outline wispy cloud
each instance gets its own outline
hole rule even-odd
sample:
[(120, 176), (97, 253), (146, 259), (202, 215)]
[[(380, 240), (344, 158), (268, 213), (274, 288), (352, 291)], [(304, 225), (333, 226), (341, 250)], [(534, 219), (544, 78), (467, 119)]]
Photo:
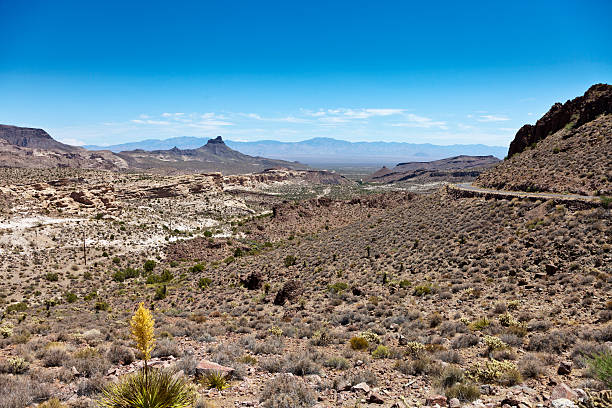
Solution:
[(490, 122), (507, 121), (511, 119), (505, 116), (489, 115), (481, 115), (477, 120), (480, 122)]
[(406, 120), (405, 122), (394, 123), (390, 126), (399, 127), (426, 128), (430, 128), (435, 127), (442, 129), (448, 129), (447, 125), (445, 121), (436, 121), (427, 117), (419, 116), (411, 113), (404, 115)]

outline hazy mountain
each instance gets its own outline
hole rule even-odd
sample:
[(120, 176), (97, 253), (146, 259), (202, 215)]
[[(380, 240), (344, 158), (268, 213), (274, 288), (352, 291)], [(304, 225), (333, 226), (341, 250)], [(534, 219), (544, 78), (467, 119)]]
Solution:
[[(377, 166), (392, 165), (399, 162), (412, 161), (431, 161), (453, 156), (466, 155), (483, 156), (492, 155), (499, 158), (503, 158), (507, 151), (506, 147), (477, 144), (467, 145), (453, 145), (445, 146), (430, 144), (419, 144), (396, 142), (351, 142), (329, 138), (315, 138), (297, 142), (283, 142), (271, 140), (249, 142), (225, 141), (229, 147), (248, 155), (300, 162), (312, 165), (356, 164)], [(140, 149), (145, 150), (170, 149), (174, 147), (181, 149), (192, 149), (203, 145), (209, 139), (193, 137), (179, 137), (163, 140), (150, 139), (139, 142), (134, 142), (103, 147), (97, 146), (83, 146), (89, 149), (105, 149), (117, 152), (124, 150)]]

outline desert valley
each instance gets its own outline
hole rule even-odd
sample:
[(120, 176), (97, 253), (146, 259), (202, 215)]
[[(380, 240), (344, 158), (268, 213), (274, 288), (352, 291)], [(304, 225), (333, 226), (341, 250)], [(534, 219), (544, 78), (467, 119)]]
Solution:
[(184, 405), (146, 405), (163, 407), (503, 407), (612, 407), (612, 198), (612, 85), (598, 84), (574, 99), (555, 106), (533, 125), (525, 125), (516, 135), (504, 161), (491, 156), (460, 156), (427, 162), (407, 162), (363, 174), (315, 169), (303, 163), (245, 155), (228, 147), (220, 136), (198, 148), (130, 151), (90, 150), (61, 143), (41, 129), (0, 125), (0, 407), (123, 407), (144, 405), (111, 405), (109, 389), (143, 370), (143, 356), (134, 345), (130, 320), (141, 301), (153, 316), (155, 343), (146, 364), (151, 373), (166, 372), (182, 389)]

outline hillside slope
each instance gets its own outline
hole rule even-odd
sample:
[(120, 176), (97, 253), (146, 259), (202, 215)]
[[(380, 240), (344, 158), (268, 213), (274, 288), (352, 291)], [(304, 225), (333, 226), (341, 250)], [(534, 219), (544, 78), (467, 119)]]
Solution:
[(416, 179), (424, 181), (432, 179), (476, 177), (484, 169), (493, 166), (499, 162), (500, 160), (493, 156), (472, 156), (462, 155), (429, 162), (414, 162), (400, 163), (391, 169), (384, 167), (371, 175), (367, 180), (371, 182), (386, 183), (392, 183)]
[(600, 84), (592, 86), (583, 96), (562, 104), (556, 104), (534, 126), (526, 125), (518, 132), (510, 146), (508, 154), (509, 158), (495, 168), (484, 173), (477, 179), (476, 184), (485, 187), (524, 191), (545, 191), (563, 193), (575, 193), (585, 195), (608, 195), (612, 193), (612, 86)]

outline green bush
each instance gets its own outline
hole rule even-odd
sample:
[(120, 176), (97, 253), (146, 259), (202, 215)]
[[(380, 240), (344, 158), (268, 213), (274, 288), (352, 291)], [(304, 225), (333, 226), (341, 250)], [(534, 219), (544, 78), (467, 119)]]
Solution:
[(24, 302), (20, 302), (9, 305), (6, 309), (6, 313), (9, 314), (13, 312), (22, 312), (26, 310), (27, 310), (27, 304)]
[(289, 267), (295, 265), (297, 261), (295, 256), (293, 255), (287, 255), (284, 260), (284, 263), (285, 267)]
[(329, 285), (328, 289), (332, 292), (335, 293), (340, 293), (344, 291), (348, 288), (348, 284), (344, 282), (336, 282), (336, 283)]
[(468, 383), (457, 383), (446, 390), (445, 394), (448, 399), (456, 398), (463, 402), (472, 402), (480, 397), (480, 391), (478, 386), (474, 384)]
[(378, 359), (380, 359), (389, 358), (390, 354), (391, 354), (389, 348), (383, 345), (378, 345), (376, 349), (372, 352), (372, 357)]
[(107, 311), (111, 308), (110, 307), (108, 303), (103, 301), (98, 301), (100, 302), (96, 302), (94, 308), (98, 311)]
[(596, 354), (586, 360), (587, 364), (589, 368), (595, 375), (599, 379), (603, 382), (608, 389), (612, 389), (612, 352), (607, 351), (602, 353)]
[(66, 301), (69, 303), (74, 303), (78, 299), (77, 295), (72, 292), (66, 292), (64, 296), (65, 296)]
[(50, 272), (45, 275), (45, 279), (48, 281), (52, 282), (56, 282), (59, 280), (59, 276), (58, 273), (52, 272)]
[(212, 279), (205, 277), (199, 278), (198, 285), (200, 289), (204, 289), (208, 288), (211, 284), (212, 283)]
[(156, 288), (156, 290), (154, 298), (156, 300), (162, 300), (166, 298), (167, 293), (167, 289), (166, 285), (161, 285)]
[(368, 342), (365, 338), (361, 337), (354, 337), (350, 339), (350, 345), (353, 350), (367, 350), (369, 346)]
[(108, 408), (158, 408), (187, 408), (192, 406), (195, 402), (197, 394), (191, 384), (183, 378), (174, 376), (169, 372), (150, 368), (146, 370), (141, 370), (134, 374), (126, 376), (117, 383), (112, 383), (103, 390), (99, 403), (101, 407)]
[(414, 288), (414, 295), (418, 296), (422, 296), (430, 294), (432, 292), (432, 288), (431, 285), (427, 284), (422, 284), (424, 285), (419, 285)]
[(143, 270), (147, 273), (149, 273), (153, 271), (156, 265), (156, 262), (153, 260), (146, 260), (143, 266)]
[(204, 264), (200, 263), (194, 265), (190, 268), (190, 272), (194, 273), (201, 272), (205, 269)]

